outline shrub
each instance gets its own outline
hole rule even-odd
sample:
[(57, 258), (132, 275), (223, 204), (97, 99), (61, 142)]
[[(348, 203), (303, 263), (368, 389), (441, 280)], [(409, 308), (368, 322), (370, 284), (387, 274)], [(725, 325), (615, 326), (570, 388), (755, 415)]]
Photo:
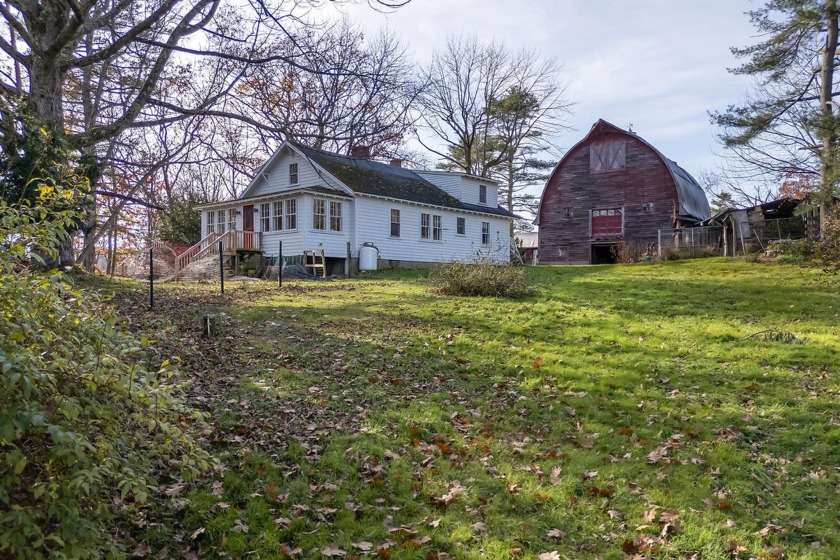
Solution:
[(840, 269), (840, 213), (835, 209), (827, 216), (823, 225), (823, 229), (820, 244), (820, 260), (823, 267), (827, 272), (837, 273)]
[(778, 263), (804, 265), (812, 263), (820, 257), (821, 251), (821, 246), (819, 242), (805, 239), (797, 240), (780, 240), (770, 242), (767, 247), (767, 253), (771, 255), (778, 254)]
[(14, 207), (0, 201), (0, 557), (35, 558), (93, 558), (124, 555), (110, 527), (119, 509), (141, 504), (153, 494), (159, 476), (190, 477), (209, 465), (209, 456), (199, 449), (188, 433), (199, 418), (177, 398), (177, 377), (167, 360), (150, 367), (151, 355), (147, 353), (148, 339), (137, 340), (118, 331), (115, 320), (95, 297), (76, 291), (67, 276), (57, 271), (34, 273), (25, 268), (25, 259), (47, 255), (75, 218), (72, 211), (55, 211), (51, 200), (65, 195), (55, 189), (42, 189), (41, 203)]
[(617, 263), (653, 262), (655, 253), (654, 244), (622, 242), (613, 246), (611, 250)]
[(430, 275), (441, 293), (448, 295), (465, 296), (484, 296), (518, 298), (525, 297), (530, 293), (530, 289), (525, 279), (524, 269), (515, 267), (511, 265), (499, 265), (485, 259), (474, 263), (467, 263), (459, 262), (441, 265), (433, 268)]

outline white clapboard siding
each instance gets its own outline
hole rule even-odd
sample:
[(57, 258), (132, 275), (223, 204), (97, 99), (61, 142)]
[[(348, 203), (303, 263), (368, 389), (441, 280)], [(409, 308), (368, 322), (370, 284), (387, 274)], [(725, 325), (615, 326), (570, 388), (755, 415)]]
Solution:
[[(365, 242), (373, 243), (379, 250), (380, 259), (419, 262), (473, 261), (486, 256), (497, 262), (509, 262), (510, 225), (507, 219), (428, 207), (424, 206), (357, 195), (356, 202), (357, 225), (353, 256), (358, 256), (358, 251)], [(442, 241), (421, 239), (421, 213), (442, 216)], [(400, 238), (390, 237), (391, 224), (390, 219), (391, 209), (399, 209), (401, 214)], [(481, 222), (490, 222), (490, 246), (481, 245)], [(456, 235), (456, 217), (465, 217), (465, 235)]]
[[(294, 152), (285, 151), (272, 159), (268, 167), (262, 170), (255, 180), (253, 186), (248, 189), (245, 194), (248, 198), (256, 197), (319, 185), (332, 187), (336, 187), (328, 176), (319, 170), (306, 158)], [(289, 166), (296, 162), (298, 166), (298, 182), (294, 184), (290, 183), (289, 174)]]
[[(436, 171), (416, 171), (416, 173), (461, 201), (469, 204), (484, 205), (495, 208), (498, 203), (498, 186), (494, 181), (482, 179), (457, 173)], [(485, 185), (487, 189), (487, 200), (486, 204), (480, 202), (480, 185)]]

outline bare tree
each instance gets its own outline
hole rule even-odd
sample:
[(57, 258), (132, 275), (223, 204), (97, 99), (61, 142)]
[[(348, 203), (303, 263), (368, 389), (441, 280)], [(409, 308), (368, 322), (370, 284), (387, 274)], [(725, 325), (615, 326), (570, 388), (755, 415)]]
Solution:
[(329, 73), (311, 71), (283, 61), (261, 66), (245, 79), (237, 90), (239, 102), (278, 132), (263, 132), (267, 149), (281, 139), (292, 138), (315, 148), (347, 154), (353, 145), (368, 145), (374, 155), (391, 155), (400, 147), (413, 125), (409, 110), (417, 94), (412, 67), (403, 47), (393, 34), (382, 32), (369, 41), (362, 31), (345, 19), (323, 30), (314, 30), (293, 42), (287, 39), (269, 47), (270, 52), (290, 52), (305, 42), (307, 52), (313, 53), (307, 65), (312, 68), (332, 68)]
[[(315, 54), (306, 50), (310, 45), (294, 40), (306, 25), (300, 16), (303, 10), (320, 5), (318, 0), (250, 0), (246, 9), (224, 8), (219, 0), (159, 0), (150, 4), (133, 0), (42, 0), (16, 0), (0, 5), (0, 14), (11, 31), (11, 39), (0, 38), (0, 65), (8, 70), (0, 71), (0, 93), (4, 107), (25, 106), (39, 123), (80, 152), (91, 156), (109, 152), (101, 146), (131, 129), (162, 126), (193, 116), (208, 114), (244, 119), (258, 126), (262, 123), (228, 110), (224, 100), (251, 66), (281, 60), (304, 69)], [(194, 82), (176, 63), (196, 57), (213, 60), (213, 70)], [(286, 36), (294, 47), (278, 54), (263, 54), (265, 42)], [(195, 95), (175, 98), (167, 97), (166, 90), (176, 84), (195, 89)], [(71, 83), (77, 83), (76, 101), (84, 107), (73, 116)], [(405, 3), (385, 0), (368, 0), (377, 7), (394, 7)], [(63, 251), (66, 262), (72, 260), (72, 249)], [(311, 69), (330, 74), (332, 68)], [(16, 130), (14, 124), (3, 129)], [(14, 113), (4, 110), (4, 117)]]
[[(473, 175), (486, 176), (491, 168), (503, 160), (499, 150), (492, 150), (487, 144), (490, 139), (490, 123), (486, 109), (494, 99), (500, 98), (511, 83), (512, 75), (511, 55), (505, 47), (497, 42), (482, 46), (476, 37), (450, 37), (442, 50), (434, 54), (432, 61), (423, 74), (423, 91), (419, 99), (422, 123), (435, 139), (443, 144), (443, 150), (432, 147), (420, 139), (426, 149), (436, 154), (450, 167), (459, 168)], [(487, 157), (491, 152), (495, 152), (495, 156)]]
[(527, 49), (512, 51), (500, 43), (480, 44), (476, 38), (450, 38), (442, 51), (436, 54), (424, 75), (426, 85), (421, 97), (422, 122), (434, 138), (442, 143), (443, 150), (426, 147), (443, 159), (443, 167), (461, 170), (478, 176), (495, 178), (501, 182), (500, 202), (511, 211), (532, 212), (536, 197), (524, 194), (524, 189), (543, 180), (555, 163), (548, 154), (556, 151), (557, 135), (564, 129), (572, 106), (566, 95), (566, 85), (561, 78), (561, 69), (554, 60), (541, 58), (538, 53)]

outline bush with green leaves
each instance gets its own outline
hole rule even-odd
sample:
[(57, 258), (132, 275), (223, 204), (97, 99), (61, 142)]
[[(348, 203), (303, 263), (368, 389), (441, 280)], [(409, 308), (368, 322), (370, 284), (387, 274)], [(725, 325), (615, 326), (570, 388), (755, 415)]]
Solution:
[(178, 398), (179, 381), (168, 360), (156, 364), (147, 339), (137, 340), (119, 331), (117, 320), (95, 296), (75, 290), (70, 278), (61, 272), (33, 273), (27, 263), (49, 253), (77, 217), (61, 199), (75, 196), (73, 191), (41, 185), (40, 195), (34, 202), (11, 206), (0, 199), (0, 558), (91, 558), (124, 556), (114, 528), (120, 510), (130, 511), (153, 497), (160, 477), (190, 478), (209, 466), (210, 458), (189, 435), (202, 420)]
[(485, 259), (472, 263), (458, 262), (440, 265), (432, 269), (430, 276), (440, 292), (447, 295), (466, 296), (482, 296), (520, 298), (529, 295), (530, 289), (525, 278), (524, 269), (508, 265), (500, 265)]
[(792, 240), (788, 239), (773, 241), (768, 244), (767, 249), (770, 252), (778, 252), (778, 262), (784, 264), (813, 265), (820, 258), (821, 252), (821, 245), (819, 241), (803, 239)]

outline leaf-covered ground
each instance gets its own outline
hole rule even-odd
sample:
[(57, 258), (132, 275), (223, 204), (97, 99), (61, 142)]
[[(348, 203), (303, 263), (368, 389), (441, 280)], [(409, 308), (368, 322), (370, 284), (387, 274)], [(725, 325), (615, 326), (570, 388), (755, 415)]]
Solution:
[[(193, 381), (190, 402), (207, 412), (213, 427), (205, 437), (222, 465), (201, 482), (162, 481), (166, 504), (136, 513), (137, 556), (155, 557), (475, 559), (644, 558), (828, 558), (840, 551), (840, 379), (837, 284), (820, 271), (714, 259), (657, 265), (528, 269), (536, 294), (523, 301), (436, 296), (422, 273), (391, 273), (364, 280), (288, 283), (281, 290), (269, 283), (230, 284), (223, 300), (216, 286), (158, 286), (156, 311), (147, 311), (141, 284), (119, 284), (114, 302), (136, 329), (155, 333), (152, 343), (164, 355), (176, 355)], [(216, 312), (220, 331), (212, 338), (201, 337), (200, 316)]]

